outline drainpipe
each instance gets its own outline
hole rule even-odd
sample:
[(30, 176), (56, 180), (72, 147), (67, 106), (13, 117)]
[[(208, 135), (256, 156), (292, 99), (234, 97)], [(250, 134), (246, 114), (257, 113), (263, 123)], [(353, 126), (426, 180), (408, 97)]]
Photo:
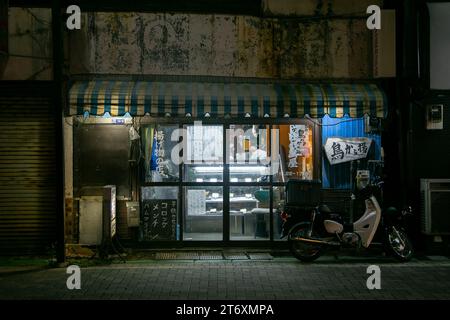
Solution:
[(52, 28), (53, 50), (53, 81), (54, 87), (53, 104), (54, 110), (55, 132), (56, 176), (56, 228), (56, 237), (57, 241), (56, 250), (56, 257), (58, 265), (65, 263), (65, 223), (64, 218), (65, 214), (64, 195), (64, 149), (63, 145), (64, 141), (63, 136), (63, 113), (62, 84), (63, 52), (62, 29), (62, 24), (61, 20), (62, 16), (60, 1), (56, 0), (52, 0)]

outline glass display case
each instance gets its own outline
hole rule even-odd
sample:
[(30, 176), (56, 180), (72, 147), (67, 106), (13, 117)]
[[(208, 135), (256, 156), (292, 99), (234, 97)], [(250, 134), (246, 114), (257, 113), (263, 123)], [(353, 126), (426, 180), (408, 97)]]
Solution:
[(232, 186), (230, 189), (230, 240), (265, 240), (269, 239), (270, 205), (270, 193), (268, 188), (264, 188), (257, 186)]
[[(229, 201), (230, 225), (230, 240), (267, 240), (269, 237), (270, 202), (269, 189), (256, 186), (234, 186), (230, 188)], [(194, 186), (192, 187), (185, 187), (184, 191), (185, 201), (185, 219), (184, 240), (222, 240), (223, 217), (224, 211), (223, 188), (214, 186)]]
[(209, 182), (223, 182), (223, 164), (209, 164), (203, 163), (201, 164), (188, 164), (184, 165), (184, 180), (188, 182), (208, 183)]
[(193, 186), (193, 187), (184, 187), (184, 197), (185, 219), (183, 239), (186, 240), (222, 240), (223, 220), (223, 188), (214, 186)]
[[(230, 164), (229, 168), (230, 174), (230, 182), (233, 183), (247, 182), (245, 183), (258, 182), (270, 182), (269, 172), (270, 168), (269, 165), (257, 164), (250, 165), (246, 164)], [(211, 182), (223, 182), (223, 165), (218, 165), (198, 164), (196, 165), (185, 165), (185, 181), (192, 182), (206, 183)]]

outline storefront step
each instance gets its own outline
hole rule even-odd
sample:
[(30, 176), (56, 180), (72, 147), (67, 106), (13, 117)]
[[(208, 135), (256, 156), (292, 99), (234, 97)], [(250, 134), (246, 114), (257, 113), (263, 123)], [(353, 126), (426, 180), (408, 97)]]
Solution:
[(233, 253), (224, 253), (224, 258), (227, 260), (247, 260), (249, 257), (244, 253), (235, 252)]
[(180, 251), (176, 252), (170, 251), (172, 252), (157, 252), (154, 257), (155, 260), (219, 260), (223, 259), (223, 255), (221, 251), (214, 252), (208, 251), (204, 252), (200, 251), (201, 252), (195, 251)]
[(257, 252), (235, 251), (231, 252), (227, 251), (160, 251), (149, 254), (149, 258), (153, 260), (273, 260), (274, 257), (269, 253), (265, 252)]

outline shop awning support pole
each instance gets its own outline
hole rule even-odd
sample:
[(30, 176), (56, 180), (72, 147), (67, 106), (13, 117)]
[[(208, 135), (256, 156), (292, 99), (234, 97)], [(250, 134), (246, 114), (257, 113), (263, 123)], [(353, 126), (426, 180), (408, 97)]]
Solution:
[(65, 262), (65, 241), (64, 200), (65, 189), (64, 180), (64, 162), (63, 115), (62, 83), (63, 79), (62, 75), (63, 59), (62, 23), (61, 22), (62, 14), (60, 1), (56, 0), (52, 0), (52, 27), (53, 49), (53, 73), (54, 93), (53, 100), (55, 127), (56, 185), (56, 219), (57, 223), (56, 228), (56, 258), (58, 263), (61, 264)]

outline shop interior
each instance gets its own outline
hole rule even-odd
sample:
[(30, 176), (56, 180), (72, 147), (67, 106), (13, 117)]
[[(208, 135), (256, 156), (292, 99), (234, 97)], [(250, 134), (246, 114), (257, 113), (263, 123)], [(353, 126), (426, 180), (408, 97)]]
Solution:
[[(284, 199), (284, 185), (288, 179), (313, 179), (315, 175), (314, 142), (314, 123), (301, 119), (283, 124), (251, 123), (239, 124), (223, 123), (196, 125), (192, 123), (181, 124), (149, 122), (129, 118), (128, 124), (107, 124), (88, 122), (81, 118), (75, 125), (74, 136), (74, 185), (78, 191), (87, 186), (110, 184), (118, 185), (118, 206), (120, 211), (120, 200), (131, 200), (139, 203), (141, 214), (139, 226), (130, 227), (119, 217), (118, 228), (129, 229), (136, 241), (260, 241), (279, 240), (281, 221), (275, 211)], [(172, 232), (155, 232), (156, 213), (142, 213), (143, 208), (147, 208), (164, 200), (174, 206), (164, 223)], [(170, 159), (176, 145), (181, 146), (182, 163), (176, 164)], [(188, 138), (184, 141), (173, 137), (181, 128)], [(117, 175), (105, 174), (117, 171)]]

